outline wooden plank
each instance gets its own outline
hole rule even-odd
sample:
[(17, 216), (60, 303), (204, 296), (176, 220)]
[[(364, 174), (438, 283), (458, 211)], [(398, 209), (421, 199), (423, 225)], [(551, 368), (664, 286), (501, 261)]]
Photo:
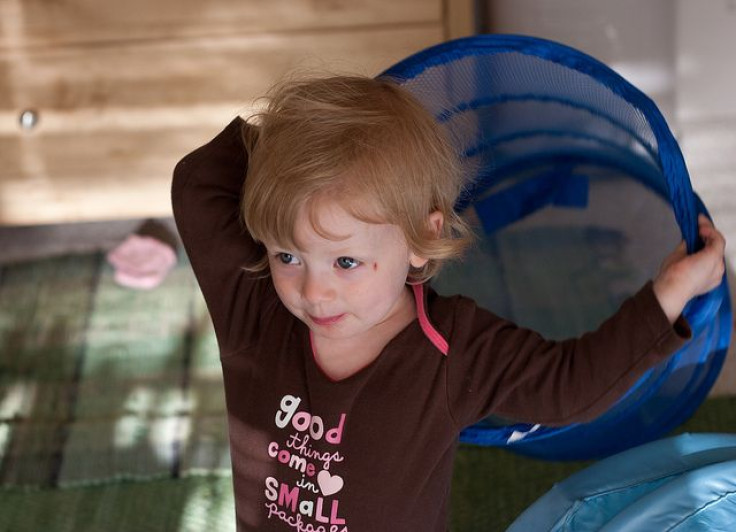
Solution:
[(6, 146), (13, 145), (18, 149), (22, 158), (21, 163), (29, 164), (20, 175), (9, 175), (4, 171), (0, 186), (0, 223), (7, 225), (21, 225), (163, 216), (171, 215), (169, 203), (169, 182), (174, 165), (181, 156), (213, 136), (216, 128), (194, 127), (188, 130), (163, 127), (159, 130), (137, 131), (102, 131), (73, 134), (64, 133), (26, 138), (14, 143), (7, 142), (7, 137), (0, 137), (0, 152), (7, 153)]
[[(85, 109), (102, 110), (109, 108), (145, 109), (171, 106), (208, 105), (220, 102), (245, 102), (262, 92), (272, 81), (297, 68), (356, 71), (373, 74), (405, 56), (442, 39), (441, 28), (437, 23), (409, 28), (366, 29), (347, 32), (309, 33), (288, 36), (269, 34), (222, 38), (206, 38), (160, 42), (121, 43), (99, 48), (92, 53), (86, 48), (45, 49), (26, 53), (22, 61), (0, 61), (0, 132), (8, 133), (8, 119), (15, 123), (21, 109), (36, 108), (42, 116), (47, 113), (64, 113), (76, 120), (75, 111)], [(79, 124), (69, 124), (70, 130)]]
[[(170, 215), (168, 186), (173, 165), (181, 156), (210, 138), (237, 114), (250, 114), (255, 100), (276, 79), (296, 69), (353, 72), (374, 75), (400, 59), (442, 39), (442, 27), (438, 24), (415, 27), (292, 35), (289, 40), (277, 35), (268, 35), (124, 44), (100, 48), (92, 57), (85, 49), (40, 50), (29, 53), (25, 67), (36, 75), (1, 76), (11, 70), (6, 62), (0, 69), (0, 114), (0, 224), (18, 225)], [(18, 125), (17, 115), (24, 106), (39, 109), (40, 121), (35, 130), (23, 132)]]
[(340, 29), (381, 25), (405, 25), (415, 23), (439, 23), (441, 19), (441, 0), (364, 0), (359, 2), (342, 0), (163, 0), (128, 0), (124, 2), (111, 0), (66, 0), (62, 2), (50, 2), (46, 0), (0, 0), (0, 52), (22, 48), (44, 46), (50, 47), (75, 43), (111, 43), (122, 41), (229, 35), (236, 36), (263, 32)]

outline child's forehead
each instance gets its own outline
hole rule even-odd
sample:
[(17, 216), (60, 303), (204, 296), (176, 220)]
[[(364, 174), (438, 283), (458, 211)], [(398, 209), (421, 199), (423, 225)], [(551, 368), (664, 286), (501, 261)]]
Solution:
[(324, 194), (314, 197), (300, 205), (297, 212), (295, 228), (301, 224), (308, 224), (319, 233), (323, 232), (331, 234), (335, 240), (343, 238), (344, 228), (351, 227), (363, 227), (367, 225), (380, 225), (389, 223), (387, 217), (377, 201), (365, 194), (356, 194), (344, 193), (337, 195)]
[(366, 219), (359, 211), (354, 213), (350, 206), (341, 201), (323, 200), (317, 203), (306, 203), (299, 208), (291, 233), (280, 239), (276, 238), (276, 244), (283, 247), (295, 248), (300, 251), (307, 251), (315, 249), (336, 251), (354, 249), (365, 251), (375, 248), (385, 248), (404, 241), (402, 232), (399, 227), (374, 217)]
[(293, 232), (295, 236), (306, 229), (327, 240), (339, 242), (353, 240), (364, 237), (368, 237), (380, 234), (388, 224), (376, 215), (368, 216), (365, 209), (361, 208), (357, 202), (349, 202), (338, 200), (322, 199), (324, 200), (303, 205), (299, 210)]

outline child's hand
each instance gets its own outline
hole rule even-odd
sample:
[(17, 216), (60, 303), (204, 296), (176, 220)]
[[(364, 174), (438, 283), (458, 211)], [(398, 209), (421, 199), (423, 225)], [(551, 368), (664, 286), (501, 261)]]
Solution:
[(725, 270), (724, 256), (725, 240), (723, 236), (713, 225), (707, 217), (701, 214), (698, 219), (699, 225), (699, 233), (705, 244), (703, 249), (691, 255), (687, 255), (684, 241), (663, 261), (660, 271), (653, 283), (654, 292), (670, 322), (674, 323), (688, 301), (695, 296), (708, 292), (719, 285)]

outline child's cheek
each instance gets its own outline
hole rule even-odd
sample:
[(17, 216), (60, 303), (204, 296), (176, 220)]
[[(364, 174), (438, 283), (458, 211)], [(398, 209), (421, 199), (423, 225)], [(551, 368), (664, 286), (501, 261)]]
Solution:
[(298, 278), (298, 273), (294, 269), (284, 268), (283, 266), (274, 268), (271, 271), (272, 280), (278, 294), (282, 300), (294, 291)]
[(273, 282), (277, 295), (286, 308), (293, 314), (299, 318), (296, 309), (299, 299), (299, 292), (295, 280), (289, 276), (280, 276), (272, 274)]
[(271, 273), (274, 278), (292, 278), (299, 274), (299, 269), (293, 265), (284, 264), (279, 261), (270, 261), (269, 267), (270, 266)]

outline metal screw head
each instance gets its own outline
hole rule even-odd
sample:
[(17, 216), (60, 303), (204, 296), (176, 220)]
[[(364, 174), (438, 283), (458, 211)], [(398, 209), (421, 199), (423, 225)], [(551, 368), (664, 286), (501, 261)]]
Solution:
[(31, 130), (38, 124), (39, 120), (39, 116), (38, 112), (32, 109), (27, 109), (22, 111), (19, 117), (19, 122), (22, 128), (26, 130)]

